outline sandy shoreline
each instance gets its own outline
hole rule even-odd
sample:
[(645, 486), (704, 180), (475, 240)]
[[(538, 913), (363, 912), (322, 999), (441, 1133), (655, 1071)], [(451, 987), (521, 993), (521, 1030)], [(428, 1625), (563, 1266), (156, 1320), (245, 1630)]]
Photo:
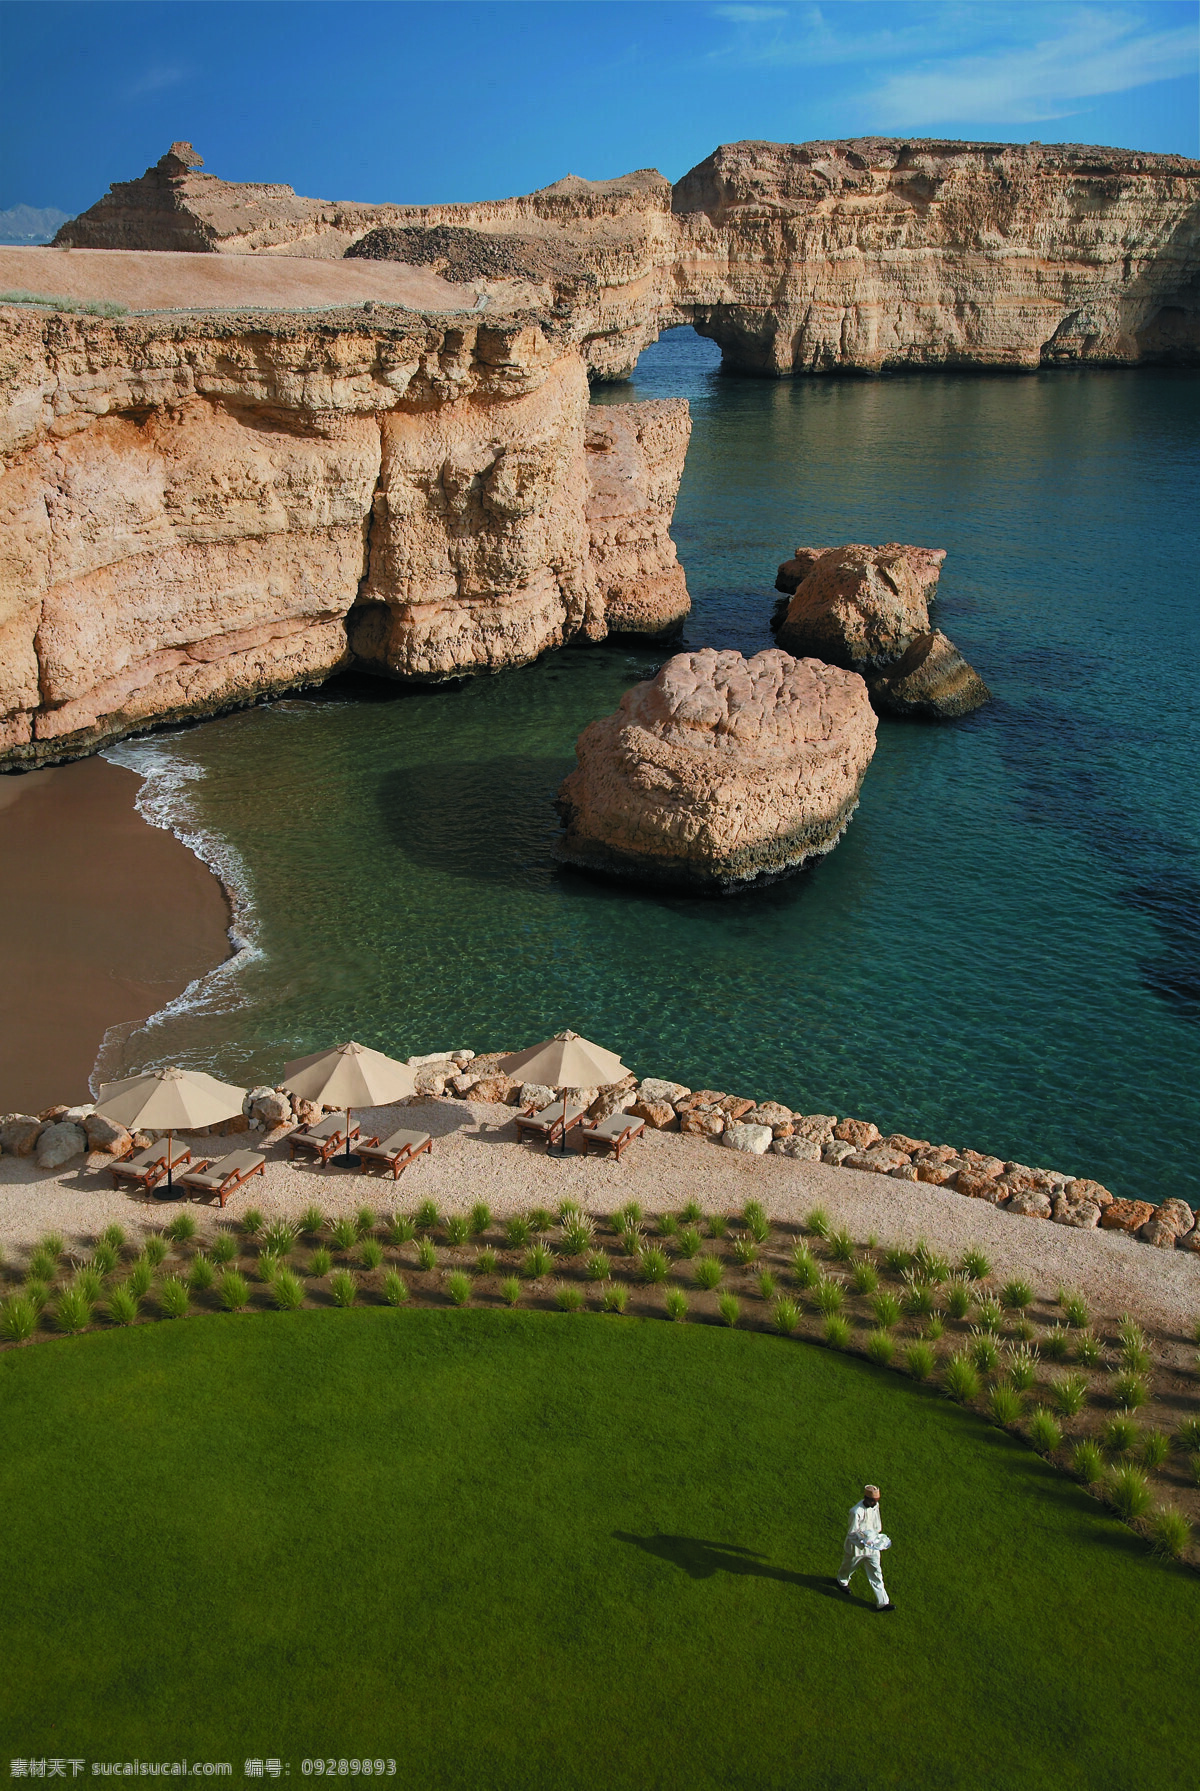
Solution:
[[(697, 1138), (650, 1131), (617, 1162), (572, 1150), (564, 1159), (516, 1140), (512, 1108), (441, 1099), (362, 1113), (363, 1128), (385, 1134), (400, 1125), (429, 1131), (434, 1148), (396, 1183), (377, 1174), (289, 1162), (285, 1141), (269, 1149), (267, 1169), (221, 1209), (192, 1202), (188, 1208), (208, 1234), (252, 1205), (269, 1216), (295, 1217), (314, 1202), (328, 1215), (352, 1214), (365, 1204), (380, 1212), (407, 1210), (431, 1198), (443, 1213), (463, 1212), (483, 1200), (498, 1218), (571, 1198), (595, 1214), (611, 1214), (633, 1198), (649, 1213), (676, 1210), (692, 1199), (711, 1212), (736, 1212), (753, 1197), (778, 1221), (796, 1223), (817, 1203), (861, 1241), (875, 1233), (880, 1242), (914, 1243), (920, 1235), (951, 1256), (975, 1245), (985, 1250), (997, 1275), (1026, 1275), (1050, 1297), (1060, 1283), (1083, 1291), (1100, 1319), (1129, 1314), (1183, 1344), (1200, 1318), (1200, 1256), (1190, 1251), (1163, 1252), (1115, 1232), (1087, 1232), (1005, 1213), (987, 1203), (932, 1186), (795, 1159), (747, 1156)], [(29, 1158), (0, 1157), (0, 1245), (12, 1260), (52, 1227), (77, 1246), (115, 1220), (130, 1234), (162, 1227), (182, 1206), (177, 1200), (150, 1201), (113, 1189), (109, 1175), (76, 1167), (53, 1173), (39, 1171)], [(254, 1135), (194, 1141), (198, 1155), (262, 1144)]]
[(5, 969), (0, 984), (0, 1111), (39, 1111), (54, 1102), (88, 1100), (88, 1079), (106, 1031), (119, 1023), (138, 1024), (231, 954), (229, 904), (220, 882), (175, 835), (144, 822), (134, 806), (141, 782), (138, 774), (95, 757), (40, 772), (0, 777), (0, 859), (7, 871), (0, 883), (0, 936), (5, 940)]

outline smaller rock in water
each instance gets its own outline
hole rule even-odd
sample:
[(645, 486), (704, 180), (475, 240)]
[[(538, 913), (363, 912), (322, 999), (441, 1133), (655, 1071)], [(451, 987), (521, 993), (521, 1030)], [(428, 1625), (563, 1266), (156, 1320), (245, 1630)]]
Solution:
[(797, 1133), (787, 1136), (774, 1137), (771, 1147), (771, 1153), (794, 1159), (813, 1161), (819, 1161), (822, 1156), (822, 1145), (815, 1139)]
[(989, 688), (947, 637), (937, 630), (914, 639), (898, 662), (884, 672), (868, 676), (868, 687), (873, 702), (880, 711), (927, 720), (950, 720), (969, 713), (991, 700)]
[(724, 1146), (743, 1152), (755, 1154), (764, 1154), (772, 1144), (772, 1132), (768, 1126), (743, 1123), (733, 1123), (725, 1128), (721, 1141)]
[(84, 1155), (87, 1148), (87, 1136), (82, 1126), (60, 1121), (48, 1125), (39, 1137), (36, 1161), (39, 1167), (45, 1170), (59, 1169), (75, 1157)]

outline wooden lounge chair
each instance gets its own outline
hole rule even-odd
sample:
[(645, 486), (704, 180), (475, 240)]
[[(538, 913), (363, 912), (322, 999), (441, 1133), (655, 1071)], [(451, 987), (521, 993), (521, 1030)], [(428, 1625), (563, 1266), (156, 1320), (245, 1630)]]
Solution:
[(229, 1195), (254, 1175), (264, 1173), (266, 1160), (261, 1153), (242, 1149), (216, 1161), (210, 1161), (197, 1166), (179, 1179), (178, 1185), (210, 1195), (217, 1194), (220, 1204), (223, 1208)]
[(322, 1167), (326, 1167), (334, 1155), (346, 1146), (347, 1142), (358, 1138), (361, 1130), (358, 1124), (352, 1124), (347, 1136), (345, 1113), (331, 1115), (318, 1124), (295, 1131), (289, 1138), (291, 1160), (295, 1159), (298, 1150), (309, 1152), (319, 1159)]
[(378, 1138), (360, 1139), (357, 1149), (364, 1166), (377, 1165), (389, 1168), (395, 1181), (417, 1156), (425, 1152), (431, 1153), (431, 1138), (429, 1134), (415, 1131), (398, 1130), (381, 1142)]
[(590, 1145), (599, 1150), (609, 1150), (618, 1162), (622, 1153), (633, 1140), (644, 1133), (646, 1121), (623, 1112), (615, 1112), (606, 1118), (587, 1124), (581, 1134), (585, 1155)]
[[(109, 1171), (113, 1178), (114, 1187), (123, 1181), (132, 1182), (149, 1195), (167, 1175), (168, 1141), (162, 1140), (131, 1156), (112, 1164)], [(191, 1150), (176, 1142), (171, 1147), (171, 1171), (183, 1164), (191, 1161)]]
[(516, 1123), (518, 1140), (526, 1133), (545, 1140), (547, 1147), (562, 1140), (565, 1134), (583, 1123), (586, 1115), (586, 1107), (581, 1104), (570, 1105), (560, 1101), (556, 1101), (537, 1112), (527, 1108), (517, 1116)]

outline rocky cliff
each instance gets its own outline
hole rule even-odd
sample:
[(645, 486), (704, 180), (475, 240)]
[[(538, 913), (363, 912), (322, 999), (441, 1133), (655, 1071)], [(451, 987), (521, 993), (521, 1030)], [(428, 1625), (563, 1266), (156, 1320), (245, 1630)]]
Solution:
[(518, 313), (494, 321), (391, 311), (104, 319), (0, 307), (0, 455), (0, 766), (72, 757), (149, 723), (205, 714), (320, 679), (356, 660), (390, 676), (441, 679), (524, 662), (569, 638), (602, 639), (610, 628), (660, 634), (676, 626), (688, 602), (667, 530), (690, 427), (683, 402), (592, 410), (578, 335), (563, 319)]
[(751, 142), (722, 146), (673, 186), (651, 169), (601, 183), (571, 177), (525, 197), (467, 205), (371, 206), (299, 198), (289, 187), (223, 182), (202, 172), (190, 145), (178, 144), (139, 180), (122, 184), (58, 233), (58, 244), (119, 248), (188, 248), (242, 254), (395, 258), (464, 280), (532, 282), (539, 302), (572, 315), (593, 378), (623, 377), (662, 327), (689, 323), (718, 342), (731, 369), (766, 375), (934, 366), (1025, 368), (1079, 362), (1200, 361), (1200, 161), (1088, 146), (865, 139), (792, 145)]

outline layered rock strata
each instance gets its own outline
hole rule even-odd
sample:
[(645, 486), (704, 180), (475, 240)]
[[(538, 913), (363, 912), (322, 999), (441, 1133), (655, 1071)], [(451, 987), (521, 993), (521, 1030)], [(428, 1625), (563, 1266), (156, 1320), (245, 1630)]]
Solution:
[(890, 543), (879, 546), (852, 544), (838, 548), (801, 547), (779, 568), (775, 586), (788, 600), (778, 605), (772, 623), (781, 646), (792, 653), (810, 654), (857, 671), (865, 678), (874, 705), (882, 711), (933, 719), (948, 719), (968, 713), (990, 699), (988, 689), (946, 636), (931, 628), (928, 605), (936, 595), (945, 550)]
[(677, 625), (688, 601), (668, 529), (690, 427), (683, 401), (591, 411), (578, 337), (563, 320), (521, 313), (493, 321), (415, 313), (176, 317), (101, 319), (0, 308), (0, 385), (5, 403), (0, 494), (0, 766), (65, 759), (152, 723), (198, 716), (320, 680), (355, 661), (393, 677), (443, 679), (525, 662), (570, 638), (602, 639), (610, 628), (661, 635)]
[(762, 375), (937, 366), (1028, 368), (1079, 363), (1191, 362), (1200, 359), (1200, 163), (1183, 157), (1077, 145), (1010, 144), (867, 137), (801, 144), (745, 142), (722, 146), (672, 186), (653, 169), (598, 183), (570, 176), (529, 196), (465, 205), (368, 205), (301, 198), (284, 185), (224, 182), (205, 173), (190, 144), (177, 144), (138, 180), (120, 184), (55, 237), (59, 245), (326, 257), (355, 253), (460, 269), (462, 278), (535, 280), (547, 304), (564, 305), (582, 318), (586, 358), (595, 377), (622, 377), (661, 328), (687, 322), (718, 342), (728, 367)]
[(730, 891), (795, 870), (811, 857), (831, 851), (847, 825), (875, 745), (875, 721), (863, 682), (853, 673), (770, 649), (747, 661), (739, 653), (705, 650), (673, 657), (652, 680), (627, 691), (616, 714), (590, 724), (577, 741), (578, 766), (560, 786), (559, 805), (567, 829), (559, 850), (566, 861), (588, 868), (705, 890)]

